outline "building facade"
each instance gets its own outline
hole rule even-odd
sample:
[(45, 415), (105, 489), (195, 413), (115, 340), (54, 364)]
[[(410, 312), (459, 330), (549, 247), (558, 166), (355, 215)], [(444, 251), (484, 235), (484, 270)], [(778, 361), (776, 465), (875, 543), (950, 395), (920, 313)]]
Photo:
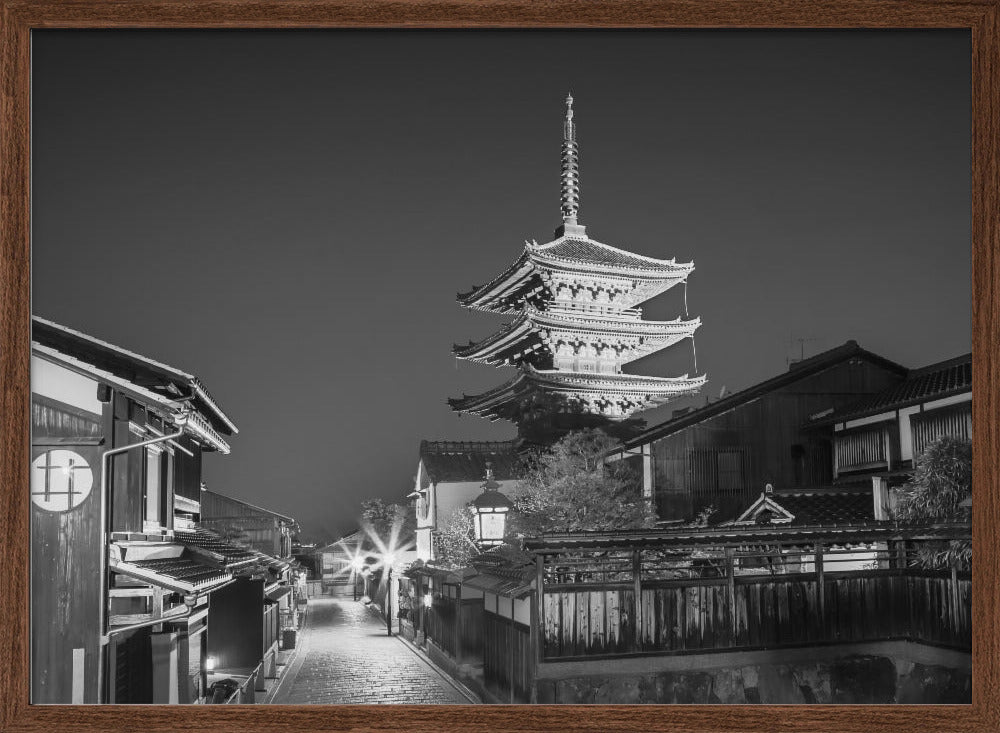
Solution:
[(200, 521), (201, 525), (210, 528), (219, 533), (228, 536), (261, 552), (284, 561), (291, 561), (293, 541), (299, 530), (298, 522), (293, 518), (208, 489), (202, 489)]
[(468, 504), (481, 493), (488, 466), (492, 469), (495, 480), (503, 483), (503, 492), (509, 495), (517, 493), (517, 476), (520, 460), (513, 441), (464, 442), (460, 441), (425, 441), (421, 441), (419, 459), (414, 489), (410, 496), (413, 501), (416, 518), (417, 559), (431, 563), (436, 557), (434, 536), (454, 512), (465, 510)]
[(32, 703), (177, 702), (202, 673), (202, 643), (209, 595), (232, 581), (232, 574), (177, 538), (175, 522), (198, 510), (203, 455), (230, 452), (226, 439), (237, 429), (195, 376), (37, 317), (33, 322), (31, 377), (32, 397), (31, 512)]
[(669, 321), (643, 321), (640, 304), (686, 282), (695, 265), (638, 255), (592, 239), (578, 220), (579, 198), (578, 152), (571, 97), (568, 98), (564, 127), (561, 224), (552, 241), (544, 244), (528, 243), (512, 265), (485, 284), (458, 296), (459, 304), (471, 309), (512, 316), (513, 320), (484, 340), (455, 348), (456, 357), (494, 366), (515, 366), (519, 371), (512, 380), (488, 392), (448, 401), (454, 410), (489, 418), (511, 420), (521, 428), (533, 419), (533, 411), (568, 413), (576, 425), (597, 424), (591, 417), (613, 422), (625, 420), (634, 413), (697, 391), (706, 381), (705, 376), (655, 377), (624, 373), (623, 368), (635, 360), (693, 337), (701, 319), (682, 317)]
[(929, 444), (944, 436), (972, 439), (972, 388), (971, 353), (952, 359), (909, 371), (903, 381), (869, 397), (816, 416), (808, 422), (808, 431), (832, 441), (832, 484), (841, 487), (871, 487), (878, 498), (876, 511), (881, 519), (891, 509), (893, 488), (904, 482)]
[(903, 383), (908, 369), (860, 347), (856, 342), (850, 341), (841, 346), (792, 365), (787, 372), (693, 410), (676, 413), (674, 417), (626, 443), (625, 458), (639, 464), (645, 494), (654, 499), (661, 521), (686, 521), (708, 508), (714, 508), (717, 517), (733, 519), (761, 494), (768, 483), (779, 491), (831, 486), (834, 479), (834, 440), (831, 434), (809, 428), (812, 421)]

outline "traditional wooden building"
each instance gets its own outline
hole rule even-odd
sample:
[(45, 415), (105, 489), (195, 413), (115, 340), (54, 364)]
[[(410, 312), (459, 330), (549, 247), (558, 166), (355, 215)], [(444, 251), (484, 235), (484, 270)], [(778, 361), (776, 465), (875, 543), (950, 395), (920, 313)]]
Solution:
[(360, 563), (366, 564), (365, 548), (372, 543), (363, 529), (357, 529), (334, 542), (315, 549), (314, 564), (318, 574), (318, 579), (321, 583), (319, 592), (338, 594), (346, 593), (348, 588), (361, 588), (360, 569), (353, 566), (355, 559)]
[(37, 317), (33, 321), (32, 363), (31, 570), (32, 703), (192, 702), (204, 692), (204, 645), (210, 596), (233, 582), (237, 565), (220, 563), (185, 535), (200, 510), (201, 465), (204, 454), (230, 452), (226, 438), (236, 433), (235, 425), (194, 375)]
[(714, 507), (719, 518), (733, 519), (760, 495), (767, 483), (782, 491), (832, 486), (834, 478), (834, 436), (809, 427), (811, 422), (903, 383), (908, 370), (851, 342), (792, 365), (787, 372), (696, 409), (683, 411), (626, 443), (622, 456), (636, 464), (643, 478), (643, 491), (654, 500), (662, 521), (688, 520), (708, 507)]
[(425, 441), (420, 444), (419, 459), (414, 489), (409, 496), (413, 500), (416, 516), (417, 559), (428, 563), (436, 558), (434, 538), (438, 530), (456, 510), (464, 509), (481, 491), (488, 464), (496, 480), (504, 483), (504, 491), (509, 494), (517, 490), (516, 482), (520, 461), (514, 441)]
[(299, 530), (298, 522), (294, 518), (209, 489), (203, 489), (201, 496), (200, 524), (266, 554), (287, 562), (292, 560), (293, 540)]
[(487, 283), (457, 296), (460, 304), (471, 309), (513, 316), (513, 320), (493, 335), (477, 343), (454, 347), (456, 357), (494, 366), (516, 366), (519, 372), (512, 380), (486, 393), (449, 400), (453, 410), (493, 419), (513, 420), (523, 430), (534, 404), (575, 414), (576, 424), (591, 416), (618, 422), (637, 412), (696, 391), (706, 382), (705, 376), (655, 377), (624, 373), (625, 364), (693, 337), (701, 319), (683, 317), (668, 321), (644, 321), (639, 304), (686, 282), (695, 265), (639, 255), (593, 240), (578, 221), (579, 193), (576, 129), (573, 117), (572, 98), (568, 96), (562, 155), (562, 225), (555, 231), (555, 239), (545, 244), (528, 243), (512, 265)]
[(972, 438), (972, 393), (971, 354), (965, 355), (909, 371), (904, 380), (868, 397), (813, 416), (807, 423), (807, 432), (832, 442), (832, 483), (839, 487), (871, 487), (877, 496), (876, 515), (883, 519), (891, 505), (891, 488), (904, 482), (912, 470), (915, 462), (930, 443), (944, 436)]

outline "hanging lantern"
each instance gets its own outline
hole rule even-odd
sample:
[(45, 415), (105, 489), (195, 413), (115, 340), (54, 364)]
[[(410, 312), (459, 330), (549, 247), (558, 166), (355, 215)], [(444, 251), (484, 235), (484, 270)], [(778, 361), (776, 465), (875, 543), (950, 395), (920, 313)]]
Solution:
[(482, 486), (483, 492), (472, 503), (471, 509), (474, 515), (474, 529), (477, 541), (480, 545), (493, 546), (502, 544), (505, 535), (506, 517), (513, 504), (508, 497), (499, 491), (500, 485), (494, 480), (491, 464), (487, 463), (486, 480)]

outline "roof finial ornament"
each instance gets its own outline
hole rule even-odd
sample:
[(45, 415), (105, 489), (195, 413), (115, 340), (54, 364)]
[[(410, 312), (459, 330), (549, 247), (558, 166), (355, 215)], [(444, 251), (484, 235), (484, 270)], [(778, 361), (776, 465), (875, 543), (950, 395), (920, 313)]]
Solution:
[(579, 189), (578, 148), (576, 138), (572, 95), (568, 94), (566, 100), (566, 114), (564, 124), (564, 137), (562, 149), (562, 168), (561, 211), (564, 225), (557, 230), (557, 236), (570, 235), (586, 236), (584, 227), (578, 225)]

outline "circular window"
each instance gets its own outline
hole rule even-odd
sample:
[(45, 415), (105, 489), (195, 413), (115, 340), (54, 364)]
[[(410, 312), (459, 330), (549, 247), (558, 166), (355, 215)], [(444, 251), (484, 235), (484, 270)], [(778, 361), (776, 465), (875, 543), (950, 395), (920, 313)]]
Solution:
[(32, 471), (30, 488), (32, 501), (37, 506), (47, 511), (60, 512), (66, 511), (80, 505), (88, 496), (93, 486), (93, 472), (87, 461), (79, 454), (71, 450), (57, 449), (48, 451), (36, 457), (32, 463)]

